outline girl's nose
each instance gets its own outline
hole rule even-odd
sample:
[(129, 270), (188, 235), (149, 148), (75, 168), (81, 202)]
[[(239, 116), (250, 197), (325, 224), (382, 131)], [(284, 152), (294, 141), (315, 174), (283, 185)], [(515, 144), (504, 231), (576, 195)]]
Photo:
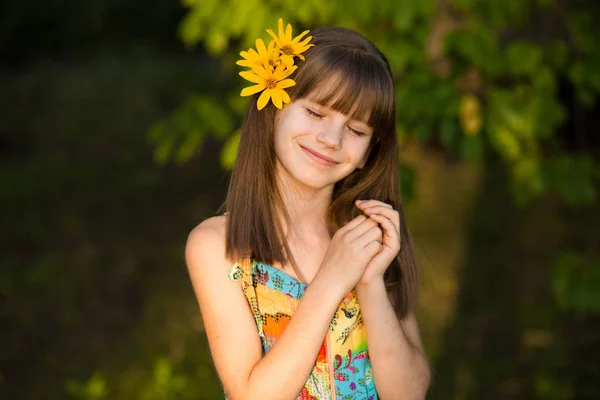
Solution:
[(334, 124), (330, 124), (323, 128), (317, 135), (317, 140), (322, 143), (328, 147), (338, 150), (341, 146), (342, 137), (343, 131), (343, 126), (341, 127)]

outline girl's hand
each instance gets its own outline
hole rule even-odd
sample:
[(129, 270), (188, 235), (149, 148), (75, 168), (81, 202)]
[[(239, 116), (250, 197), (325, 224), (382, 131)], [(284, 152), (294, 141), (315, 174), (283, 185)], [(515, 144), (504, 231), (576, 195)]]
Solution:
[(382, 247), (383, 233), (376, 220), (363, 215), (359, 215), (337, 231), (334, 235), (315, 278), (316, 279), (324, 279), (330, 285), (334, 285), (339, 291), (339, 296), (344, 296), (352, 290), (364, 275), (367, 266)]
[(400, 229), (400, 219), (399, 212), (390, 205), (376, 200), (365, 200), (356, 202), (357, 207), (363, 211), (370, 219), (378, 223), (383, 230), (383, 244), (382, 248), (371, 260), (367, 266), (364, 274), (358, 283), (361, 284), (367, 284), (383, 278), (384, 273), (397, 255), (401, 248)]

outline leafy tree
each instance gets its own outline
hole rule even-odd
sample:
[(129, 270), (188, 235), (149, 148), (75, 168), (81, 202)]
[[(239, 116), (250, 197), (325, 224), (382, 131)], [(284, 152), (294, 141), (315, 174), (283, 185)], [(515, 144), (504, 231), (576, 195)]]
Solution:
[(184, 0), (189, 11), (180, 26), (179, 34), (187, 46), (202, 44), (211, 55), (222, 58), (223, 68), (230, 77), (222, 83), (226, 91), (221, 98), (194, 96), (169, 118), (159, 123), (152, 129), (151, 138), (157, 145), (156, 158), (159, 162), (188, 160), (208, 134), (226, 140), (223, 159), (227, 167), (235, 155), (237, 137), (232, 132), (231, 120), (239, 123), (246, 102), (238, 98), (241, 82), (234, 64), (238, 52), (252, 46), (256, 38), (268, 39), (265, 28), (274, 27), (279, 16), (299, 29), (335, 25), (356, 29), (374, 41), (389, 58), (397, 84), (398, 132), (402, 140), (416, 140), (422, 144), (439, 144), (452, 156), (475, 161), (494, 154), (502, 159), (511, 176), (509, 189), (516, 203), (523, 204), (540, 195), (553, 192), (572, 205), (589, 204), (597, 198), (593, 180), (599, 176), (598, 162), (583, 148), (575, 154), (567, 150), (564, 141), (556, 132), (569, 116), (566, 105), (561, 102), (559, 87), (563, 83), (572, 87), (581, 106), (593, 108), (600, 90), (600, 53), (595, 47), (600, 35), (594, 28), (592, 2), (540, 0), (507, 1), (503, 0), (455, 0), (440, 2), (432, 0), (383, 0), (376, 3), (355, 0), (349, 1), (293, 0), (284, 2), (249, 0)]

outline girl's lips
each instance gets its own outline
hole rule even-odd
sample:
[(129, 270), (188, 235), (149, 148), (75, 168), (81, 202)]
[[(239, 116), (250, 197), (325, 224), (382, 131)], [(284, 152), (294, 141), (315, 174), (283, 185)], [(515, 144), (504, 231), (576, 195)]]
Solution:
[(303, 150), (306, 155), (310, 158), (316, 162), (324, 166), (328, 166), (329, 167), (338, 164), (338, 162), (333, 161), (327, 158), (326, 158), (318, 153), (311, 150), (302, 146), (300, 146)]

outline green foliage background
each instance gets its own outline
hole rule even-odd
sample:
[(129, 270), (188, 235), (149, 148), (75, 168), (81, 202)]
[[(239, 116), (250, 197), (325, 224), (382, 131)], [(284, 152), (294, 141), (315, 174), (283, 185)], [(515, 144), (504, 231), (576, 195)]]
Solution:
[[(558, 2), (546, 0), (525, 0), (516, 2), (464, 0), (444, 1), (425, 0), (381, 1), (374, 3), (358, 1), (260, 1), (256, 0), (204, 1), (185, 0), (189, 11), (180, 26), (179, 34), (187, 46), (202, 44), (210, 54), (223, 60), (223, 69), (234, 77), (237, 71), (234, 62), (240, 49), (252, 47), (256, 38), (268, 39), (265, 27), (275, 27), (279, 17), (294, 24), (297, 34), (305, 28), (334, 25), (356, 29), (372, 40), (389, 58), (397, 84), (398, 131), (403, 140), (417, 139), (420, 143), (439, 142), (450, 154), (472, 161), (483, 159), (486, 148), (503, 159), (511, 175), (510, 189), (515, 201), (522, 203), (548, 192), (556, 193), (570, 204), (589, 204), (597, 198), (593, 182), (599, 175), (599, 167), (590, 154), (569, 154), (555, 133), (565, 120), (567, 110), (560, 100), (558, 91), (561, 80), (573, 87), (578, 102), (585, 107), (593, 107), (600, 88), (600, 59), (596, 44), (600, 38), (588, 8), (593, 2)], [(231, 131), (229, 114), (243, 112), (236, 97), (242, 81), (238, 78), (229, 85), (230, 102), (223, 104), (204, 97), (194, 98), (166, 123), (156, 126), (152, 136), (160, 144), (156, 156), (162, 163), (170, 158), (185, 160), (206, 134), (214, 134), (221, 138)], [(173, 143), (173, 125), (181, 128), (180, 144)]]

